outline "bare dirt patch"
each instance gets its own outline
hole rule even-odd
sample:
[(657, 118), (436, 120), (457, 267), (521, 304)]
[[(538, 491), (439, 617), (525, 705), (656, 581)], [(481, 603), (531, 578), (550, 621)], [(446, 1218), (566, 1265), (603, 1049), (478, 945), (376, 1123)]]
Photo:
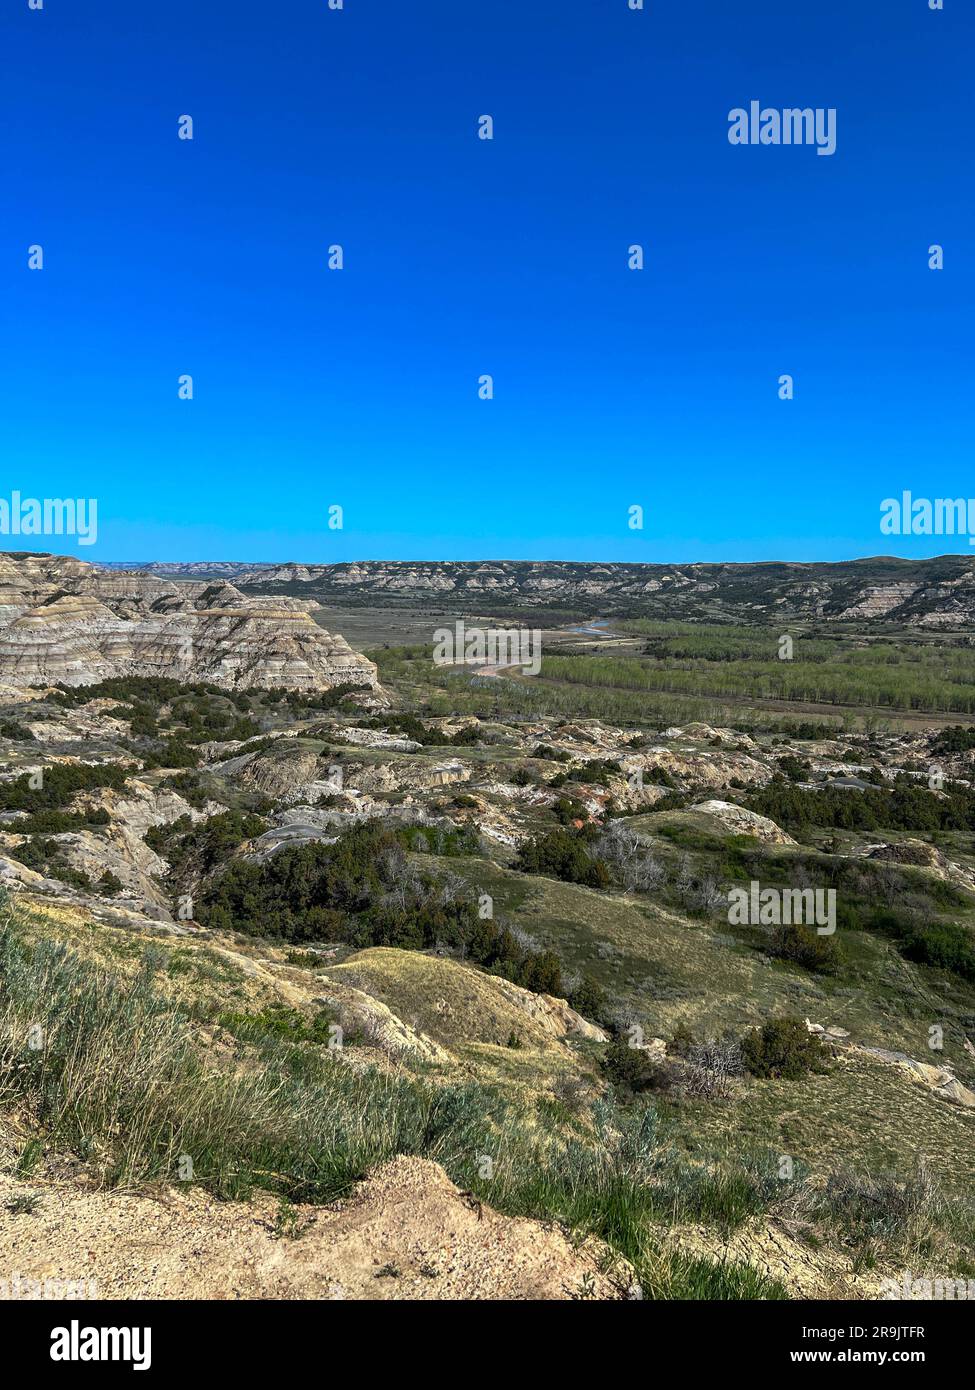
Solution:
[(600, 1271), (595, 1248), (574, 1247), (558, 1227), (504, 1216), (457, 1189), (437, 1163), (401, 1156), (380, 1168), (345, 1201), (329, 1207), (281, 1207), (268, 1195), (249, 1203), (219, 1202), (197, 1189), (168, 1188), (154, 1196), (37, 1186), (0, 1176), (0, 1263), (26, 1280), (95, 1280), (98, 1298), (116, 1299), (546, 1300), (621, 1297), (619, 1290)]

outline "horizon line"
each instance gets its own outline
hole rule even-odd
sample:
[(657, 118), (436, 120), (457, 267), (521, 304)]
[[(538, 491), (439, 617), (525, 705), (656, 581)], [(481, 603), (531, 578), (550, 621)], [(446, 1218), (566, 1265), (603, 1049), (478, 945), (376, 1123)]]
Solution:
[(175, 559), (101, 559), (67, 551), (18, 549), (0, 551), (0, 557), (19, 558), (59, 558), (76, 560), (94, 567), (129, 567), (197, 565), (236, 565), (258, 568), (302, 567), (307, 568), (345, 568), (361, 565), (427, 566), (438, 565), (557, 565), (587, 568), (598, 566), (609, 568), (710, 568), (726, 566), (749, 567), (776, 565), (795, 567), (833, 566), (871, 563), (922, 564), (951, 559), (975, 559), (971, 551), (950, 551), (928, 556), (905, 556), (886, 553), (861, 555), (840, 559), (790, 559), (774, 558), (747, 560), (724, 559), (712, 560), (641, 560), (544, 558), (486, 556), (475, 558), (395, 558), (378, 556), (339, 560), (311, 560), (293, 559), (258, 560), (221, 558)]

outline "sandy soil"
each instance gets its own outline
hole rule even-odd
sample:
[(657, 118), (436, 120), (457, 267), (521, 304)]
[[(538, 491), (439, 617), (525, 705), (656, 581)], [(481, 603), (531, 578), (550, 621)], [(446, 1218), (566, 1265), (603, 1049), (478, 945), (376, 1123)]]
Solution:
[(198, 1189), (167, 1189), (153, 1196), (36, 1185), (0, 1176), (0, 1279), (95, 1281), (89, 1296), (112, 1299), (218, 1299), (540, 1300), (622, 1296), (598, 1269), (594, 1251), (574, 1248), (557, 1227), (502, 1216), (459, 1191), (435, 1162), (402, 1156), (383, 1166), (345, 1201), (330, 1207), (294, 1207), (282, 1229), (277, 1202), (265, 1196), (250, 1203), (219, 1203)]

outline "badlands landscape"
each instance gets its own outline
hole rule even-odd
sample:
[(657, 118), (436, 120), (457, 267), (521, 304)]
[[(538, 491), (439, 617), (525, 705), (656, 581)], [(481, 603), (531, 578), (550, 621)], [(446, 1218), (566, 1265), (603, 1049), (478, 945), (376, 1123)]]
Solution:
[[(85, 1278), (103, 1298), (556, 1299), (883, 1299), (909, 1279), (975, 1280), (975, 647), (975, 561), (966, 556), (824, 565), (296, 564), (93, 565), (62, 556), (7, 552), (0, 557), (0, 1252), (30, 1285)], [(456, 624), (529, 630), (542, 646), (539, 673), (434, 662), (435, 631)], [(829, 922), (785, 920), (773, 907), (793, 893), (831, 904)], [(743, 920), (729, 905), (740, 891), (771, 906)]]
[(327, 565), (248, 565), (223, 562), (155, 563), (148, 566), (113, 565), (122, 574), (138, 567), (167, 579), (221, 576), (250, 593), (292, 594), (340, 604), (394, 604), (439, 601), (456, 606), (479, 604), (521, 608), (529, 612), (548, 605), (563, 608), (581, 605), (583, 612), (666, 618), (720, 619), (752, 624), (766, 620), (822, 618), (832, 622), (874, 618), (936, 628), (958, 626), (975, 618), (975, 560), (963, 555), (948, 555), (918, 562), (889, 556), (843, 563), (597, 564), (566, 562), (370, 562)]

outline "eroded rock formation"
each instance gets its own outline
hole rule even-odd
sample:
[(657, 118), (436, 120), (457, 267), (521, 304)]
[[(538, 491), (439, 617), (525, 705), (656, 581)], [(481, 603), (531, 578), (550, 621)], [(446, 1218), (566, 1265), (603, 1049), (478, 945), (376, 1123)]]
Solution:
[(377, 683), (376, 667), (338, 636), (329, 633), (312, 619), (315, 602), (286, 598), (246, 597), (228, 583), (183, 583), (130, 572), (108, 573), (70, 557), (0, 554), (0, 681), (15, 686), (61, 683), (76, 686), (122, 676), (156, 676), (211, 683), (228, 688), (277, 687), (318, 690), (345, 683), (373, 688)]

